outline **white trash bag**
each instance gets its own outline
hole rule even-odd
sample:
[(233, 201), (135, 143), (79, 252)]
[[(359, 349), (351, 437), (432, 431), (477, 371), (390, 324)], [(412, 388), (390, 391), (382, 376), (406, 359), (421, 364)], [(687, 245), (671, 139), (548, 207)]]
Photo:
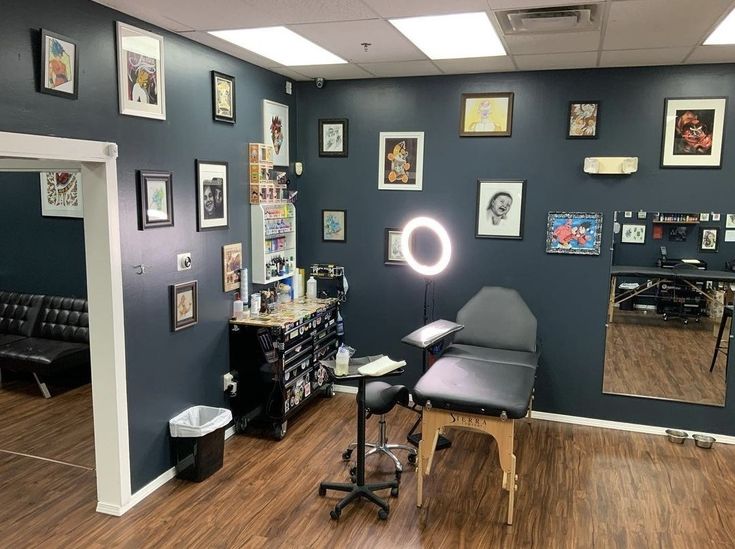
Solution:
[(189, 408), (173, 418), (169, 422), (171, 437), (201, 437), (227, 425), (232, 419), (232, 414), (229, 409), (219, 408), (199, 405)]

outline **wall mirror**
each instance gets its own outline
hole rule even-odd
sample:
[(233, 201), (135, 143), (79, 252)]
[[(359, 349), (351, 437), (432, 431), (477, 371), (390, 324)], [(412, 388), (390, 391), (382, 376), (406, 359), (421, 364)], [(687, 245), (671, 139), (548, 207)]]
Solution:
[(735, 285), (735, 214), (719, 213), (615, 211), (607, 320), (603, 388), (604, 393), (679, 401), (724, 407), (729, 344), (732, 340), (733, 292)]

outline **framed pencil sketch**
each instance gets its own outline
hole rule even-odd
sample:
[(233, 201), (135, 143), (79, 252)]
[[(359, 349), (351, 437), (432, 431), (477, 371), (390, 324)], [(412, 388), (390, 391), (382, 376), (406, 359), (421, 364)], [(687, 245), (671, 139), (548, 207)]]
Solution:
[(322, 242), (346, 242), (346, 210), (322, 210)]
[(735, 214), (731, 213), (727, 213), (729, 214), (725, 214), (726, 216), (725, 222), (726, 228), (727, 229), (735, 229)]
[(699, 250), (702, 252), (718, 252), (719, 228), (707, 228), (701, 227), (699, 237)]
[(65, 36), (51, 32), (45, 29), (41, 29), (41, 58), (40, 69), (41, 75), (39, 80), (41, 92), (71, 99), (78, 99), (78, 50), (76, 42)]
[(572, 101), (569, 105), (567, 139), (597, 139), (599, 131), (599, 111), (600, 105), (599, 101)]
[(384, 265), (405, 265), (406, 261), (402, 251), (401, 239), (402, 235), (402, 229), (392, 228), (385, 228), (384, 259)]
[(379, 132), (379, 169), (378, 190), (401, 190), (422, 191), (423, 164), (424, 132)]
[(289, 162), (289, 106), (265, 99), (263, 101), (263, 142), (273, 146), (274, 152), (273, 164), (277, 166), (288, 166)]
[(348, 157), (348, 119), (319, 119), (318, 124), (319, 128), (319, 157)]
[(40, 172), (41, 216), (83, 218), (83, 198), (81, 180), (81, 174), (76, 172)]
[(197, 225), (199, 230), (228, 228), (228, 162), (202, 161), (196, 160), (197, 184)]
[(726, 97), (714, 97), (710, 98), (669, 98), (665, 99), (661, 168), (720, 168), (726, 106)]
[(547, 222), (547, 236), (546, 253), (593, 255), (599, 255), (601, 243), (602, 213), (593, 212), (549, 212)]
[(198, 294), (197, 281), (191, 281), (170, 286), (171, 300), (171, 315), (172, 331), (178, 331), (198, 323)]
[(646, 225), (642, 224), (623, 224), (621, 231), (621, 243), (640, 244), (645, 244)]
[(227, 292), (239, 289), (240, 285), (242, 264), (242, 243), (223, 245), (223, 291)]
[(511, 137), (514, 93), (510, 92), (504, 93), (466, 93), (461, 95), (461, 106), (459, 135), (463, 137)]
[(118, 90), (120, 114), (164, 120), (166, 116), (165, 99), (164, 42), (162, 36), (117, 21)]
[(526, 180), (514, 181), (489, 181), (477, 180), (476, 228), (475, 238), (494, 238), (523, 239), (523, 230), (525, 193)]
[(146, 171), (140, 170), (138, 174), (139, 222), (140, 230), (174, 225), (172, 187), (172, 172)]
[(211, 71), (212, 79), (213, 115), (214, 120), (234, 124), (236, 120), (235, 100), (235, 77), (214, 71)]

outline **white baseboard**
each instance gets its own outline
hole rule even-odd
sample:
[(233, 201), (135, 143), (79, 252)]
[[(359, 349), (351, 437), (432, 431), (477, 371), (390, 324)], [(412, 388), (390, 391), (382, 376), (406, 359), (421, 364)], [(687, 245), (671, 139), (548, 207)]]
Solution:
[(335, 383), (334, 387), (334, 391), (338, 393), (355, 394), (357, 394), (357, 387), (341, 385), (336, 385)]

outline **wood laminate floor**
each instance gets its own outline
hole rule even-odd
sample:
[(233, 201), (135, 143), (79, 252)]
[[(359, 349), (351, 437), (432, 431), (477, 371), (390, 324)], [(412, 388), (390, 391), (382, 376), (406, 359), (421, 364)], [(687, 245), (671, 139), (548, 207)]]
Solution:
[[(225, 444), (224, 468), (200, 484), (172, 480), (120, 519), (95, 513), (95, 479), (92, 471), (0, 453), (0, 547), (160, 547), (471, 548), (689, 548), (699, 546), (732, 547), (735, 541), (735, 446), (716, 445), (711, 451), (671, 444), (663, 437), (537, 421), (519, 420), (516, 430), (519, 482), (514, 526), (504, 526), (506, 502), (494, 443), (486, 436), (465, 431), (447, 430), (454, 447), (437, 454), (433, 472), (426, 483), (424, 508), (416, 509), (416, 472), (405, 471), (398, 499), (393, 497), (388, 521), (379, 521), (374, 505), (363, 503), (346, 508), (338, 523), (328, 517), (337, 495), (317, 496), (319, 480), (346, 480), (347, 467), (340, 459), (341, 452), (354, 435), (355, 411), (354, 395), (339, 395), (319, 402), (289, 424), (289, 435), (281, 442), (236, 435)], [(389, 434), (402, 439), (415, 416), (409, 410), (397, 409), (389, 415)], [(393, 470), (386, 459), (377, 463), (369, 458), (370, 479), (389, 478)], [(375, 438), (377, 418), (369, 419), (368, 439)]]

